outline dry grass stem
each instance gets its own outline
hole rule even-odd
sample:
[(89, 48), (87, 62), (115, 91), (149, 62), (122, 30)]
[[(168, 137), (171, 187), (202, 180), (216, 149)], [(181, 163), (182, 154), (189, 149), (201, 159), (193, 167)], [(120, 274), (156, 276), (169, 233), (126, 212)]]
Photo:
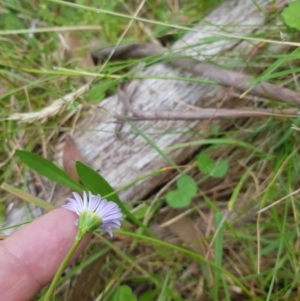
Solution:
[(89, 90), (89, 83), (80, 88), (76, 91), (66, 95), (63, 97), (53, 101), (50, 105), (37, 112), (23, 113), (15, 113), (6, 118), (8, 120), (13, 120), (17, 121), (21, 123), (32, 123), (38, 121), (44, 124), (49, 118), (57, 116), (63, 113), (67, 106), (73, 103), (76, 98), (80, 97), (84, 93)]

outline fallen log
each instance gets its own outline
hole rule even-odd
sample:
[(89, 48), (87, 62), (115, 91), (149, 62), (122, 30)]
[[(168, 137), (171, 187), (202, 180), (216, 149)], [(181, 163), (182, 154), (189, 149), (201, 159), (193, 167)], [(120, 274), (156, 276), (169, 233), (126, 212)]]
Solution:
[[(77, 145), (82, 156), (96, 170), (100, 170), (102, 175), (115, 189), (119, 188), (153, 171), (168, 165), (164, 158), (154, 150), (148, 142), (126, 122), (122, 128), (119, 139), (115, 136), (116, 121), (115, 115), (121, 115), (122, 105), (118, 100), (117, 94), (103, 100), (98, 106), (99, 110), (90, 110), (77, 124), (72, 137)], [(202, 61), (206, 58), (212, 58), (230, 51), (231, 57), (239, 58), (240, 52), (247, 56), (260, 41), (242, 41), (235, 39), (222, 39), (209, 43), (205, 43), (206, 39), (214, 36), (207, 33), (213, 31), (215, 36), (216, 32), (229, 34), (229, 32), (245, 36), (256, 31), (267, 21), (264, 12), (272, 1), (261, 0), (256, 2), (239, 0), (229, 0), (218, 7), (205, 18), (192, 32), (188, 32), (183, 38), (176, 42), (172, 48), (182, 55), (188, 55), (194, 59)], [(157, 111), (184, 112), (191, 107), (217, 108), (227, 90), (221, 86), (192, 81), (175, 80), (176, 77), (192, 78), (190, 73), (163, 63), (159, 63), (137, 72), (135, 75), (146, 78), (140, 80), (131, 101), (132, 106), (144, 111)], [(202, 136), (209, 131), (208, 127), (202, 128), (206, 121), (200, 120), (147, 120), (134, 124), (144, 133), (162, 150), (173, 145), (199, 139), (199, 132)], [(139, 182), (119, 193), (123, 201), (141, 200), (152, 191), (166, 181), (170, 173), (164, 172)], [(165, 152), (176, 164), (181, 164), (196, 152), (197, 146), (192, 146), (187, 148), (179, 148)], [(53, 196), (53, 203), (58, 204), (64, 202), (68, 192), (59, 190)], [(58, 159), (62, 165), (64, 139), (56, 147)], [(231, 100), (236, 99), (229, 94), (223, 107), (232, 107)], [(159, 79), (154, 78), (159, 75)], [(165, 81), (162, 76), (166, 77)]]

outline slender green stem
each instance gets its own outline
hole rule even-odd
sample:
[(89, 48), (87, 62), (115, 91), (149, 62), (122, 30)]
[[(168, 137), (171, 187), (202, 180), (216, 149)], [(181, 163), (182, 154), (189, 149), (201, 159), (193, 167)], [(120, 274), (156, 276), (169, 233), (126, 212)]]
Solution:
[(74, 242), (67, 254), (62, 262), (55, 275), (45, 295), (43, 300), (46, 301), (50, 301), (53, 295), (55, 288), (56, 287), (63, 272), (67, 266), (71, 258), (81, 241), (85, 234), (78, 229), (78, 233), (77, 234)]

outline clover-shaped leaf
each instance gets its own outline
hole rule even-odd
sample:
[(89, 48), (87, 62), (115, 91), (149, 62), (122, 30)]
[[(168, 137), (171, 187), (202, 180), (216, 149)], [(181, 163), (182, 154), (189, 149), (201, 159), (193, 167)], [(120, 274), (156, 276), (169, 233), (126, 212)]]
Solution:
[(283, 10), (282, 15), (283, 18), (286, 25), (292, 28), (297, 28), (295, 29), (300, 30), (300, 1), (296, 1), (289, 3), (289, 5)]
[(228, 169), (228, 165), (227, 161), (221, 160), (217, 161), (213, 161), (207, 153), (203, 152), (197, 156), (197, 157), (198, 168), (203, 174), (208, 175), (214, 178), (220, 178), (224, 176), (227, 173)]
[(191, 202), (192, 198), (196, 195), (197, 189), (197, 185), (195, 181), (190, 177), (186, 175), (182, 175), (177, 181), (176, 183), (177, 183), (178, 190), (168, 192), (166, 196), (166, 199), (169, 206), (173, 208), (182, 208), (188, 206)]
[(197, 190), (197, 186), (193, 178), (190, 177), (186, 175), (182, 175), (177, 181), (177, 186), (180, 191), (191, 197), (194, 197), (196, 194)]
[(176, 191), (171, 191), (167, 193), (166, 198), (168, 205), (173, 208), (182, 208), (188, 206), (190, 203), (192, 198), (190, 196), (179, 190), (174, 190)]

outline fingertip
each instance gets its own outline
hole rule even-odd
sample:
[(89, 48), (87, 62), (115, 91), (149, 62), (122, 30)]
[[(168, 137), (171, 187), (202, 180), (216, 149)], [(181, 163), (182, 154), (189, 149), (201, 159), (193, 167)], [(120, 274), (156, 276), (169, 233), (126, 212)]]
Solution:
[[(52, 211), (46, 214), (25, 226), (0, 243), (0, 251), (2, 256), (0, 257), (0, 265), (4, 267), (0, 272), (0, 300), (21, 300), (19, 296), (29, 296), (27, 300), (33, 297), (41, 287), (50, 282), (62, 261), (73, 243), (77, 233), (77, 228), (74, 223), (77, 219), (77, 215), (66, 209), (60, 208)], [(73, 257), (72, 260), (76, 258), (88, 244), (91, 235), (87, 235), (80, 244)], [(11, 283), (10, 295), (14, 296), (3, 299), (1, 285), (2, 281), (7, 287), (7, 283)], [(4, 260), (4, 266), (1, 264)]]

